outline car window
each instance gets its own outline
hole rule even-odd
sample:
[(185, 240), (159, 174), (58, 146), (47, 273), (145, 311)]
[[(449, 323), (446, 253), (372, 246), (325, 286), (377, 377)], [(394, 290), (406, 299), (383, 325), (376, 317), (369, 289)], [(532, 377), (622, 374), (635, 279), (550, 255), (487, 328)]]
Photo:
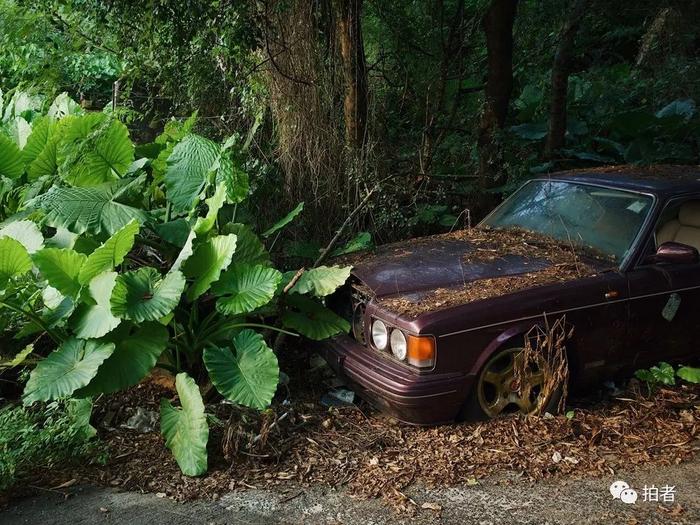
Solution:
[(700, 199), (690, 199), (673, 201), (663, 211), (655, 227), (655, 233), (656, 247), (665, 242), (677, 242), (693, 246), (700, 251)]
[(483, 224), (492, 227), (519, 227), (583, 247), (589, 247), (620, 261), (627, 255), (652, 206), (652, 198), (643, 194), (585, 184), (561, 181), (532, 181), (524, 186), (487, 217)]

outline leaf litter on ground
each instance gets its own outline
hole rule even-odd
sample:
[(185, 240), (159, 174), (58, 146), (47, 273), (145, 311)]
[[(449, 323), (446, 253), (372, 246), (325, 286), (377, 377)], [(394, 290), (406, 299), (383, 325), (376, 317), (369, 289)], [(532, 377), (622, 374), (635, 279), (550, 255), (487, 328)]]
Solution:
[(372, 410), (368, 405), (323, 408), (317, 401), (319, 392), (295, 392), (294, 402), (274, 403), (271, 409), (261, 412), (221, 403), (208, 404), (207, 411), (220, 424), (212, 425), (209, 447), (210, 469), (204, 477), (183, 477), (159, 432), (141, 433), (120, 425), (140, 409), (155, 410), (161, 397), (173, 399), (176, 394), (162, 381), (149, 381), (97, 401), (94, 420), (110, 450), (109, 463), (54, 474), (55, 479), (44, 480), (47, 485), (70, 479), (165, 495), (176, 500), (212, 499), (236, 489), (314, 485), (346, 488), (351, 495), (364, 498), (382, 498), (397, 510), (414, 512), (418, 507), (403, 491), (412, 484), (439, 487), (485, 483), (490, 476), (518, 478), (530, 481), (559, 477), (612, 476), (620, 469), (630, 470), (643, 465), (670, 465), (690, 460), (700, 447), (700, 388), (687, 386), (660, 389), (650, 398), (634, 379), (623, 396), (575, 409), (574, 416), (508, 416), (496, 420), (429, 427), (407, 426)]

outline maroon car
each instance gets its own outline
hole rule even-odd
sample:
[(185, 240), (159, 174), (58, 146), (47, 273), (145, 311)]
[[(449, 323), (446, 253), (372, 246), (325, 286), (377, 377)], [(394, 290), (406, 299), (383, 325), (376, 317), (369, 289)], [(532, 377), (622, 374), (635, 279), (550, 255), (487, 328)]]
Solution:
[(573, 331), (565, 346), (570, 386), (581, 387), (658, 362), (692, 359), (700, 336), (700, 168), (661, 166), (649, 168), (622, 167), (561, 173), (528, 181), (473, 229), (382, 246), (355, 263), (352, 280), (330, 300), (330, 305), (352, 321), (352, 333), (322, 343), (321, 353), (337, 373), (346, 379), (362, 397), (403, 421), (416, 424), (436, 424), (466, 417), (492, 417), (515, 411), (527, 413), (543, 409), (545, 373), (536, 366), (524, 370), (517, 365), (529, 333), (561, 317)]

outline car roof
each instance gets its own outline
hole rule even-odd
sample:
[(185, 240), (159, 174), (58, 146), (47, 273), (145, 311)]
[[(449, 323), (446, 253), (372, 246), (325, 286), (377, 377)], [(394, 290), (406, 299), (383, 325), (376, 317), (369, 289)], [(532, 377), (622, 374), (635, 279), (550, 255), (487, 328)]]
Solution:
[(612, 187), (667, 196), (684, 193), (700, 191), (700, 166), (682, 165), (661, 165), (641, 166), (620, 165), (595, 168), (588, 168), (552, 173), (548, 178), (576, 182), (584, 182), (592, 184), (601, 184)]

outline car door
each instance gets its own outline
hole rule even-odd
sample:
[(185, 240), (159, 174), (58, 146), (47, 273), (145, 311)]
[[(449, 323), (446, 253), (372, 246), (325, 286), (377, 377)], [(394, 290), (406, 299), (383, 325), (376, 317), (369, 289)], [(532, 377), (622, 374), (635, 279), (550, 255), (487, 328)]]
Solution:
[[(630, 368), (643, 368), (662, 361), (681, 361), (697, 354), (697, 342), (700, 335), (700, 323), (697, 316), (700, 311), (700, 262), (688, 263), (662, 263), (649, 261), (648, 256), (654, 253), (658, 244), (667, 240), (692, 245), (697, 248), (700, 243), (700, 194), (671, 200), (665, 207), (647, 241), (645, 249), (634, 268), (628, 272), (630, 344), (626, 355)], [(677, 232), (670, 237), (665, 230)], [(683, 213), (689, 209), (694, 213)], [(674, 221), (680, 224), (677, 229)], [(664, 238), (656, 237), (663, 233)]]

